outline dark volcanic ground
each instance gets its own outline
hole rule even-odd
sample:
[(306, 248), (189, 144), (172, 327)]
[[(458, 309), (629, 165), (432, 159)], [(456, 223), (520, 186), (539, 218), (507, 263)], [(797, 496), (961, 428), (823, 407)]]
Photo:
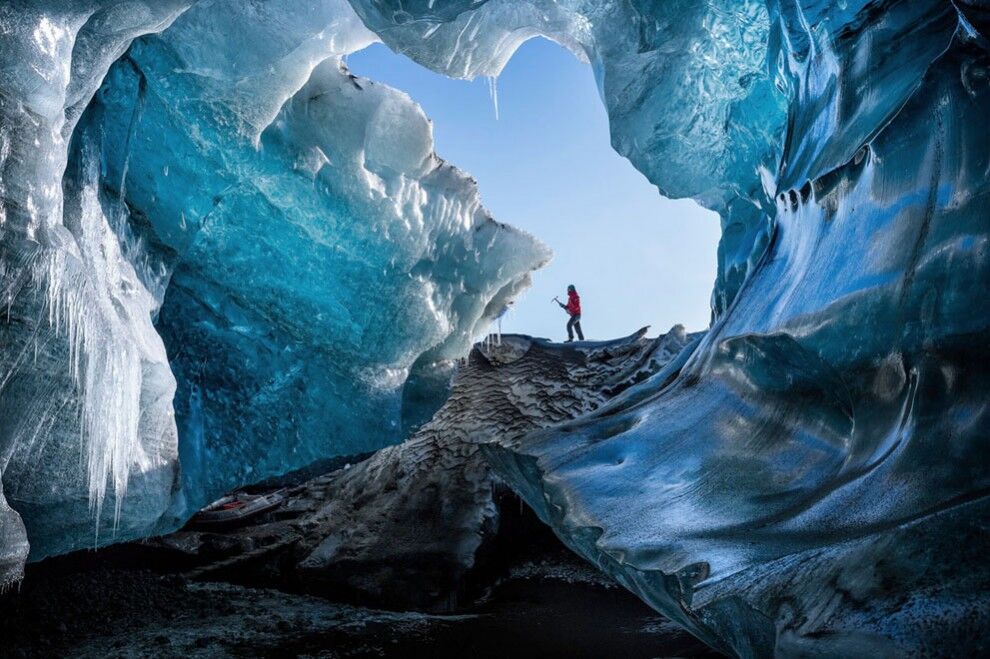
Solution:
[(613, 585), (563, 549), (517, 561), (482, 598), (454, 616), (384, 611), (344, 604), (305, 595), (220, 582), (196, 582), (154, 564), (145, 551), (134, 545), (52, 559), (30, 567), (21, 588), (0, 598), (0, 655), (7, 657), (158, 657), (162, 656), (239, 657), (621, 657), (625, 659), (678, 656), (714, 657), (705, 647), (661, 617), (623, 589)]

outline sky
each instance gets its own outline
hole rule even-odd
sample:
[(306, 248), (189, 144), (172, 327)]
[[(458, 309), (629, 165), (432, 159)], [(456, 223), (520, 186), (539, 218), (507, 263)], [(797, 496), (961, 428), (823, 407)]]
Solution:
[(648, 324), (654, 336), (681, 322), (691, 331), (707, 328), (710, 316), (710, 296), (715, 276), (719, 224), (717, 215), (688, 200), (667, 200), (626, 160), (611, 149), (607, 117), (590, 67), (550, 40), (534, 39), (521, 46), (497, 80), (498, 118), (487, 78), (464, 82), (440, 76), (379, 44), (349, 56), (347, 63), (352, 72), (407, 92), (433, 121), (437, 153), (448, 162), (471, 174), (478, 182), (483, 203), (496, 219), (526, 230), (554, 250), (552, 263), (533, 274), (534, 283), (502, 321), (502, 330), (561, 340), (566, 338), (566, 314), (551, 301), (555, 295), (566, 301), (566, 285), (573, 283), (582, 297), (582, 326), (587, 339), (609, 339), (627, 335)]

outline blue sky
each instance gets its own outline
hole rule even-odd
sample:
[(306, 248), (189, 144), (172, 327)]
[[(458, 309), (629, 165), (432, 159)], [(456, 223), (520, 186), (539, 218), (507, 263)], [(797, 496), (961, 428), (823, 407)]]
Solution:
[(655, 335), (680, 322), (692, 331), (706, 328), (709, 320), (709, 298), (714, 279), (719, 226), (717, 216), (688, 200), (668, 200), (610, 146), (608, 120), (590, 69), (557, 44), (538, 38), (524, 44), (505, 68), (497, 83), (499, 114), (497, 121), (487, 79), (459, 81), (440, 76), (379, 44), (347, 57), (352, 72), (408, 92), (433, 121), (438, 155), (477, 178), (483, 202), (496, 219), (530, 231), (554, 250), (554, 261), (534, 275), (534, 283), (503, 321), (502, 330), (558, 339), (566, 338), (566, 314), (550, 301), (556, 295), (565, 298), (566, 285), (573, 282), (581, 295), (586, 339), (605, 339), (626, 335), (647, 324)]

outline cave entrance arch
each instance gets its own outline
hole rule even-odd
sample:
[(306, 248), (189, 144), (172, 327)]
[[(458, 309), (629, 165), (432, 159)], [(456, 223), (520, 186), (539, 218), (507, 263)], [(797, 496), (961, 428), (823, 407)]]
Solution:
[(720, 238), (719, 217), (690, 200), (665, 199), (610, 143), (608, 118), (589, 64), (578, 61), (571, 52), (547, 38), (529, 39), (515, 53), (497, 79), (456, 80), (434, 73), (379, 42), (348, 56), (347, 65), (354, 74), (390, 85), (411, 95), (433, 121), (437, 152), (477, 178), (484, 202), (496, 219), (530, 232), (554, 250), (554, 260), (533, 274), (533, 285), (515, 301), (514, 310), (504, 318), (502, 330), (563, 340), (563, 317), (549, 301), (572, 282), (578, 286), (585, 308), (585, 333), (599, 340), (622, 336), (648, 324), (656, 334), (680, 322), (693, 332), (707, 328), (710, 316), (710, 295), (715, 278), (717, 245)]

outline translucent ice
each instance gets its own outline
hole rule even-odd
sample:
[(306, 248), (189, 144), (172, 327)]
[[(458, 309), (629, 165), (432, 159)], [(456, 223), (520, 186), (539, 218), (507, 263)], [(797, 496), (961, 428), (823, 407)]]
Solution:
[(511, 449), (491, 449), (501, 471), (566, 542), (672, 618), (727, 654), (743, 656), (902, 656), (928, 653), (955, 656), (982, 655), (990, 616), (987, 519), (990, 358), (990, 225), (987, 221), (990, 156), (990, 62), (985, 2), (772, 0), (766, 3), (517, 1), (427, 3), (360, 0), (360, 14), (385, 41), (431, 67), (456, 75), (494, 75), (522, 39), (543, 33), (589, 58), (598, 76), (617, 148), (666, 193), (693, 196), (722, 212), (724, 227), (711, 333), (674, 371), (662, 373), (584, 419), (522, 439)]
[[(15, 2), (0, 6), (0, 257), (0, 442), (0, 473), (7, 501), (19, 515), (0, 505), (4, 561), (27, 550), (20, 517), (31, 536), (43, 537), (41, 553), (93, 543), (98, 528), (93, 519), (102, 520), (106, 538), (116, 524), (119, 538), (144, 533), (169, 503), (176, 474), (176, 435), (171, 399), (175, 384), (166, 361), (164, 347), (148, 316), (155, 302), (123, 255), (95, 185), (98, 167), (93, 150), (80, 147), (78, 159), (68, 162), (68, 143), (80, 113), (110, 65), (137, 35), (167, 26), (181, 9), (181, 3), (47, 3)], [(113, 506), (103, 506), (108, 494), (113, 497)]]
[(11, 584), (20, 579), (23, 573), (23, 565), (27, 557), (29, 546), (25, 529), (18, 514), (9, 507), (1, 492), (0, 495), (0, 591), (4, 590)]
[[(6, 312), (0, 328), (0, 468), (7, 500), (24, 521), (35, 557), (108, 540), (139, 536), (173, 523), (217, 492), (324, 457), (376, 448), (399, 439), (402, 426), (402, 386), (413, 366), (424, 369), (462, 353), (550, 254), (529, 236), (492, 220), (481, 205), (474, 181), (433, 154), (431, 125), (417, 106), (400, 92), (348, 75), (340, 57), (374, 40), (345, 2), (218, 2), (186, 3), (17, 3), (0, 8), (4, 58), (0, 90), (0, 195), (2, 202), (0, 272)], [(4, 557), (23, 553), (20, 519), (3, 507)]]
[[(107, 183), (124, 192), (128, 204), (145, 218), (175, 268), (158, 320), (180, 385), (177, 397), (186, 496), (201, 504), (233, 486), (307, 464), (317, 458), (374, 449), (401, 439), (401, 389), (412, 366), (427, 353), (432, 362), (460, 355), (549, 254), (527, 235), (493, 221), (480, 203), (475, 182), (434, 155), (431, 123), (406, 95), (349, 74), (338, 58), (372, 39), (345, 5), (326, 4), (315, 16), (299, 17), (303, 6), (272, 5), (245, 13), (235, 1), (192, 8), (163, 34), (138, 41), (110, 73), (87, 118), (103, 139)], [(300, 68), (308, 75), (287, 79), (284, 71)], [(244, 56), (246, 35), (255, 46)]]

